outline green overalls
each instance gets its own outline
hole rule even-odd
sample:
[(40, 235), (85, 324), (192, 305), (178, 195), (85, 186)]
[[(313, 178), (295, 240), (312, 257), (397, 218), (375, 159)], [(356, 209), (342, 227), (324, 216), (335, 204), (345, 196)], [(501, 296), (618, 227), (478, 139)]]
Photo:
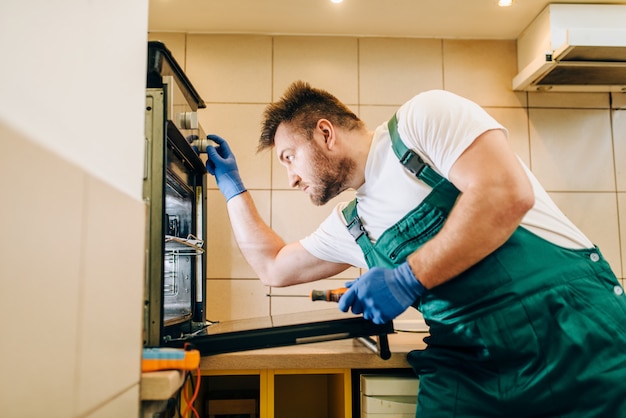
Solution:
[[(430, 335), (425, 338), (428, 348), (409, 353), (408, 360), (420, 378), (417, 417), (582, 417), (626, 417), (626, 296), (598, 248), (571, 250), (555, 245), (519, 226), (509, 240), (485, 259), (453, 279), (432, 289), (414, 304), (430, 327)], [(348, 221), (348, 228), (362, 249), (369, 267), (377, 266), (394, 267), (439, 231), (460, 193), (452, 184), (435, 172), (400, 141), (395, 115), (389, 123), (393, 149), (402, 163), (433, 189), (426, 199), (372, 244), (358, 217), (355, 200), (342, 212)]]

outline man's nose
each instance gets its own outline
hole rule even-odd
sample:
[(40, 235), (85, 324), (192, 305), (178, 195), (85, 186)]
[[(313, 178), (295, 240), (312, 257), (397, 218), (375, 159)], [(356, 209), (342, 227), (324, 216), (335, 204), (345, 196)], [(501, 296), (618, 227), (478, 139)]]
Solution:
[(296, 188), (298, 187), (301, 180), (301, 178), (290, 170), (289, 168), (288, 171), (288, 180), (291, 188)]

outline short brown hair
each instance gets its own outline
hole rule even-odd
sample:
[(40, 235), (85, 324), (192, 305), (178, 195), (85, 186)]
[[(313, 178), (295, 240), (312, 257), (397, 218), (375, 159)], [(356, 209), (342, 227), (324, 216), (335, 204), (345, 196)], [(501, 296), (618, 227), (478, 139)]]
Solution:
[(274, 146), (274, 138), (278, 127), (282, 122), (293, 123), (309, 139), (311, 140), (313, 131), (319, 119), (327, 119), (333, 124), (349, 130), (358, 129), (364, 127), (364, 123), (345, 105), (333, 95), (324, 90), (311, 87), (309, 83), (298, 80), (292, 83), (279, 101), (272, 103), (265, 109), (261, 135), (259, 140), (258, 151)]

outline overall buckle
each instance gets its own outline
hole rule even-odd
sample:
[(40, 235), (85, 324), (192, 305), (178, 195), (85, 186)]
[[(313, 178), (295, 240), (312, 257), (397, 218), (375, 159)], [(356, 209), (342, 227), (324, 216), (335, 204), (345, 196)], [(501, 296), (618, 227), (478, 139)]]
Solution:
[(405, 166), (405, 168), (415, 175), (418, 176), (427, 164), (423, 161), (421, 157), (416, 153), (413, 150), (409, 149), (404, 154), (399, 161)]
[(360, 220), (357, 215), (350, 223), (347, 227), (348, 230), (355, 240), (358, 240), (362, 235), (366, 234), (366, 232)]

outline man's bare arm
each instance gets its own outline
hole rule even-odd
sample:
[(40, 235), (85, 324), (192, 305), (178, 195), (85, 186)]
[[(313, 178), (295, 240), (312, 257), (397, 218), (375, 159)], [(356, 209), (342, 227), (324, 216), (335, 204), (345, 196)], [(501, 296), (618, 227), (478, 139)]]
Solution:
[(534, 205), (534, 196), (531, 184), (517, 157), (512, 151), (504, 133), (499, 130), (490, 130), (479, 136), (454, 164), (449, 173), (450, 180), (462, 193), (441, 231), (431, 240), (407, 258), (415, 275), (426, 288), (432, 288), (454, 277), (480, 261), (499, 247), (508, 239), (519, 225), (524, 216)]
[(263, 221), (258, 212), (249, 192), (245, 192), (228, 200), (227, 207), (235, 237), (242, 254), (265, 285), (278, 287), (313, 281), (329, 277), (339, 273), (351, 266), (347, 264), (338, 264), (322, 260), (309, 253), (299, 242), (287, 243)]

